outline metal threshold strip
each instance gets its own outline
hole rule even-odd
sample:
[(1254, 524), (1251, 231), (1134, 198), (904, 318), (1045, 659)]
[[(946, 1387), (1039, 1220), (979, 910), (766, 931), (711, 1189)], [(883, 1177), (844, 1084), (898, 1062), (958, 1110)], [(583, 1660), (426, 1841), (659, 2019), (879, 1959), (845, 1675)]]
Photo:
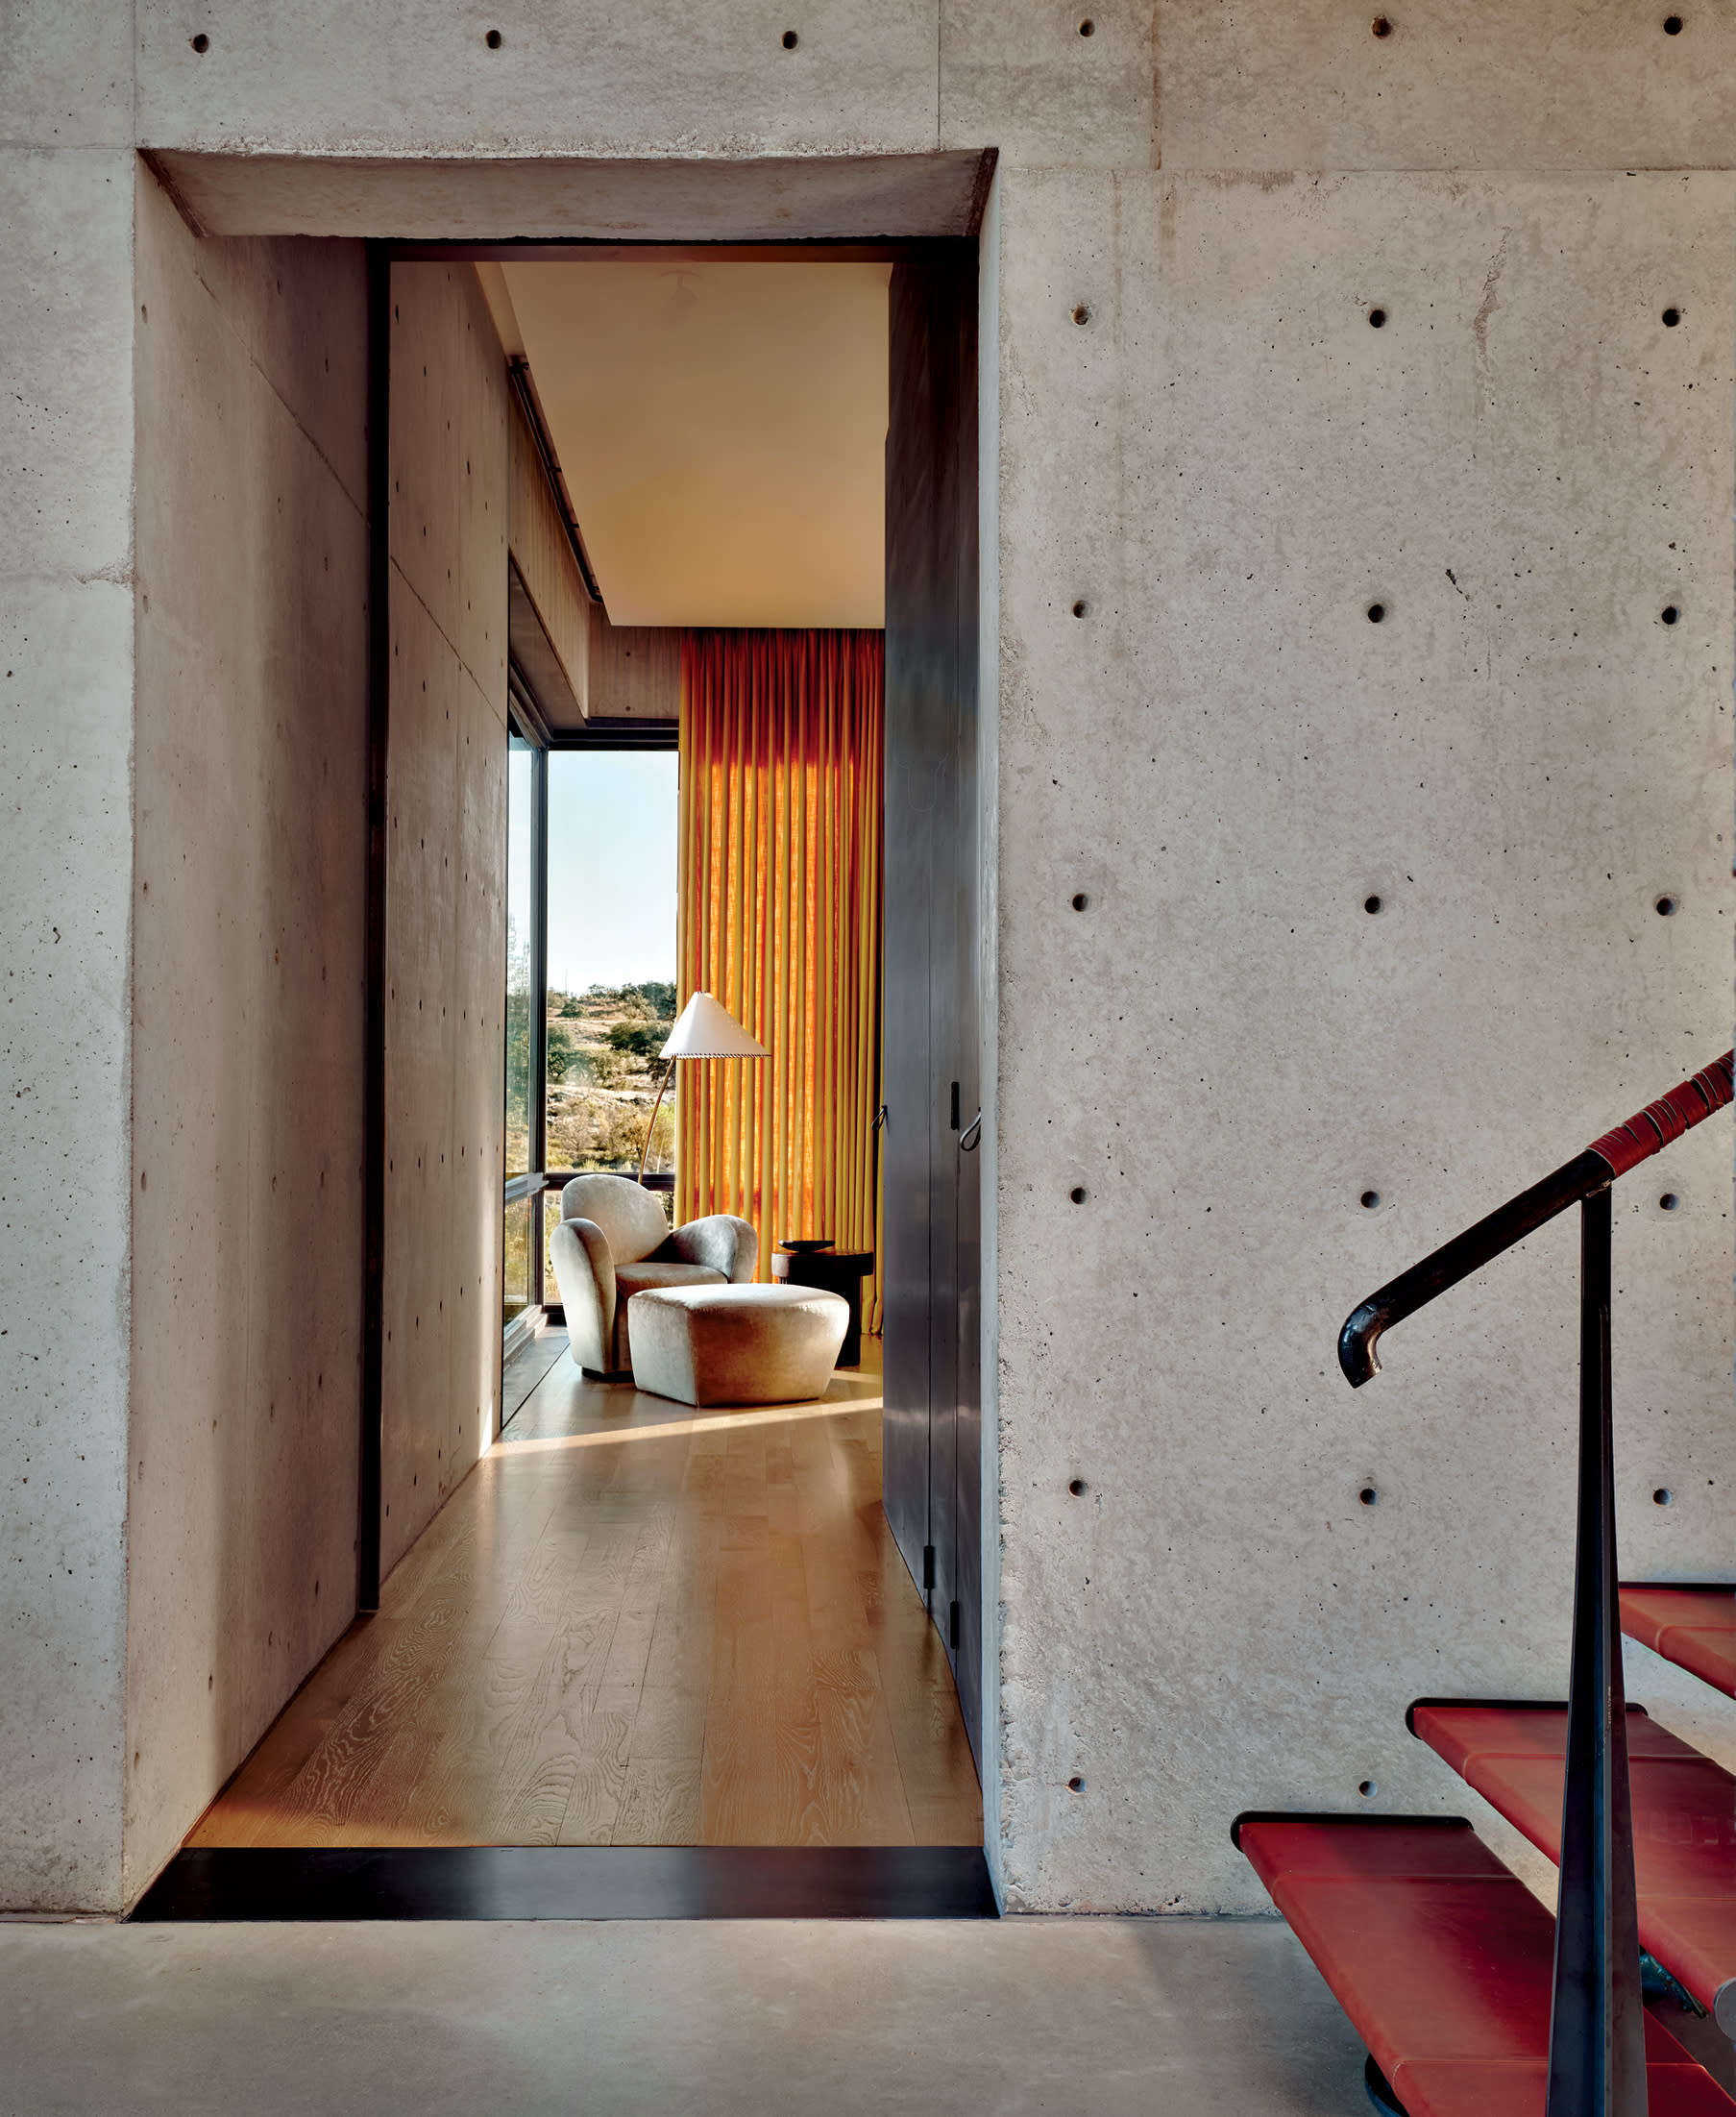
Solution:
[(196, 1848), (179, 1853), (131, 1914), (134, 1923), (257, 1921), (840, 1919), (970, 1919), (999, 1915), (981, 1847), (447, 1847), (369, 1848)]

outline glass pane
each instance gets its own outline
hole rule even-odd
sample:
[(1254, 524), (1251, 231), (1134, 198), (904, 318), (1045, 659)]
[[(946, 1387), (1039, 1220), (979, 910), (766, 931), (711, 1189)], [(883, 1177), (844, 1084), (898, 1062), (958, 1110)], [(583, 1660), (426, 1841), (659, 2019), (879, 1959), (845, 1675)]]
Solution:
[(561, 1297), (550, 1255), (550, 1239), (561, 1220), (561, 1194), (558, 1188), (542, 1194), (545, 1212), (544, 1267), (544, 1289), (542, 1298), (546, 1306), (553, 1307), (560, 1303)]
[[(665, 1066), (658, 1055), (672, 1028), (675, 1006), (678, 758), (673, 751), (556, 751), (549, 759), (548, 1060), (546, 1167), (636, 1171)], [(647, 1169), (673, 1170), (675, 1080), (672, 1079), (657, 1120)]]
[(533, 877), (533, 756), (531, 746), (514, 730), (509, 737), (507, 809), (505, 1071), (505, 1175), (528, 1173), (530, 1144), (530, 1047), (533, 916), (532, 889)]
[(529, 1304), (529, 1257), (532, 1210), (537, 1201), (526, 1198), (506, 1203), (504, 1210), (503, 1323), (509, 1323)]

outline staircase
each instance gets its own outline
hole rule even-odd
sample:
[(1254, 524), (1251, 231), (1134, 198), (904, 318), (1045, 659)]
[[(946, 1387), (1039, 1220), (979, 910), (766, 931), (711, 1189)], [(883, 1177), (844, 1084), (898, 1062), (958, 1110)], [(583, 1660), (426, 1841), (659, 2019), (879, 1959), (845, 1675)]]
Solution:
[(1686, 1586), (1650, 1586), (1627, 1583), (1619, 1590), (1623, 1632), (1727, 1696), (1736, 1696), (1736, 1596), (1728, 1585)]
[(1617, 1583), (1609, 1366), (1611, 1185), (1732, 1098), (1732, 1054), (1727, 1054), (1371, 1296), (1344, 1324), (1339, 1362), (1354, 1388), (1379, 1373), (1379, 1336), (1576, 1202), (1582, 1221), (1580, 1440), (1572, 1671), (1568, 1702), (1421, 1699), (1407, 1711), (1409, 1729), (1561, 1870), (1555, 1919), (1459, 1818), (1243, 1813), (1232, 1834), (1367, 2046), (1366, 2087), (1378, 2110), (1419, 2117), (1736, 2117), (1736, 1779), (1624, 1700), (1620, 1637), (1623, 1631), (1728, 1696), (1736, 1693), (1736, 1592), (1730, 1588)]

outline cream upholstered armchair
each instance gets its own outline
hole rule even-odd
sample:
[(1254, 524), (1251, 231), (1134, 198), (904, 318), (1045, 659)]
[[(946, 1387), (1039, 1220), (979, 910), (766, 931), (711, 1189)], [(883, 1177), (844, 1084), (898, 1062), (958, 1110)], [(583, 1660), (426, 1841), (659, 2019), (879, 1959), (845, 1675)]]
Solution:
[(757, 1262), (757, 1232), (746, 1220), (726, 1214), (701, 1218), (671, 1231), (658, 1196), (627, 1178), (598, 1172), (573, 1178), (562, 1192), (562, 1220), (550, 1237), (550, 1255), (561, 1294), (573, 1358), (584, 1370), (608, 1377), (627, 1373), (631, 1367), (627, 1315), (631, 1295), (648, 1289), (750, 1281)]

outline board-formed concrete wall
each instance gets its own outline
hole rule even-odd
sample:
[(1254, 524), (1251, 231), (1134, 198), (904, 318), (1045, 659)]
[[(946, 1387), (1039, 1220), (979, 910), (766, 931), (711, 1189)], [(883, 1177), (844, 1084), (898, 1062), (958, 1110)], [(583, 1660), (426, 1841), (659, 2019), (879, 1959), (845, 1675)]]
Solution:
[[(988, 580), (999, 569), (997, 1185), (990, 1332), (998, 1334), (999, 1739), (986, 1808), (1010, 1904), (1038, 1908), (1256, 1908), (1264, 1901), (1226, 1837), (1238, 1808), (1272, 1804), (1443, 1807), (1465, 1798), (1402, 1730), (1402, 1705), (1419, 1691), (1559, 1688), (1570, 1552), (1573, 1228), (1563, 1224), (1387, 1341), (1387, 1376), (1354, 1397), (1332, 1368), (1336, 1323), (1375, 1283), (1723, 1047), (1728, 1034), (1731, 230), (1736, 12), (1689, 10), (1681, 36), (1614, 0), (1544, 0), (1527, 10), (1419, 0), (1376, 39), (1367, 15), (1314, 0), (1061, 8), (1043, 0), (843, 1), (805, 23), (721, 5), (515, 9), (492, 25), (414, 1), (331, 19), (313, 0), (247, 0), (198, 25), (172, 0), (110, 1), (25, 0), (0, 104), (10, 139), (309, 156), (440, 154), (450, 188), (465, 156), (836, 157), (997, 145), (999, 449)], [(1673, 1151), (1668, 1179), (1629, 1178), (1618, 1222), (1617, 1393), (1626, 1563), (1632, 1572), (1729, 1572), (1728, 1120)], [(56, 1491), (101, 1497), (84, 1642), (114, 1635), (113, 1496), (57, 1429)], [(125, 1110), (104, 1060), (80, 1054), (52, 1115), (86, 1097), (86, 1168), (125, 1167)], [(107, 493), (81, 431), (37, 430), (31, 445), (67, 494)], [(87, 789), (43, 774), (32, 812), (45, 845), (78, 838)], [(43, 562), (68, 584), (117, 556), (96, 532)], [(75, 1860), (82, 1809), (55, 1793), (34, 1826)], [(111, 1243), (86, 1274), (105, 1316), (126, 1284)], [(130, 857), (117, 808), (81, 889)], [(129, 398), (106, 368), (89, 401), (124, 428)], [(113, 986), (90, 921), (80, 943), (99, 997)], [(8, 313), (25, 350), (51, 342), (19, 303)], [(58, 985), (39, 1037), (73, 1022)], [(50, 994), (38, 918), (32, 993)], [(46, 173), (55, 198), (97, 180)], [(102, 261), (126, 279), (125, 232)]]
[(388, 1573), (494, 1437), (498, 1426), (501, 1326), (507, 605), (508, 386), (504, 357), (473, 266), (410, 263), (392, 268), (390, 686), (386, 907), (386, 1129), (381, 1568)]
[(142, 164), (137, 198), (136, 682), (134, 723), (133, 1371), (129, 1472), (125, 1894), (144, 1886), (355, 1612), (361, 1317), (363, 974), (367, 723), (366, 271), (361, 244), (196, 239)]

